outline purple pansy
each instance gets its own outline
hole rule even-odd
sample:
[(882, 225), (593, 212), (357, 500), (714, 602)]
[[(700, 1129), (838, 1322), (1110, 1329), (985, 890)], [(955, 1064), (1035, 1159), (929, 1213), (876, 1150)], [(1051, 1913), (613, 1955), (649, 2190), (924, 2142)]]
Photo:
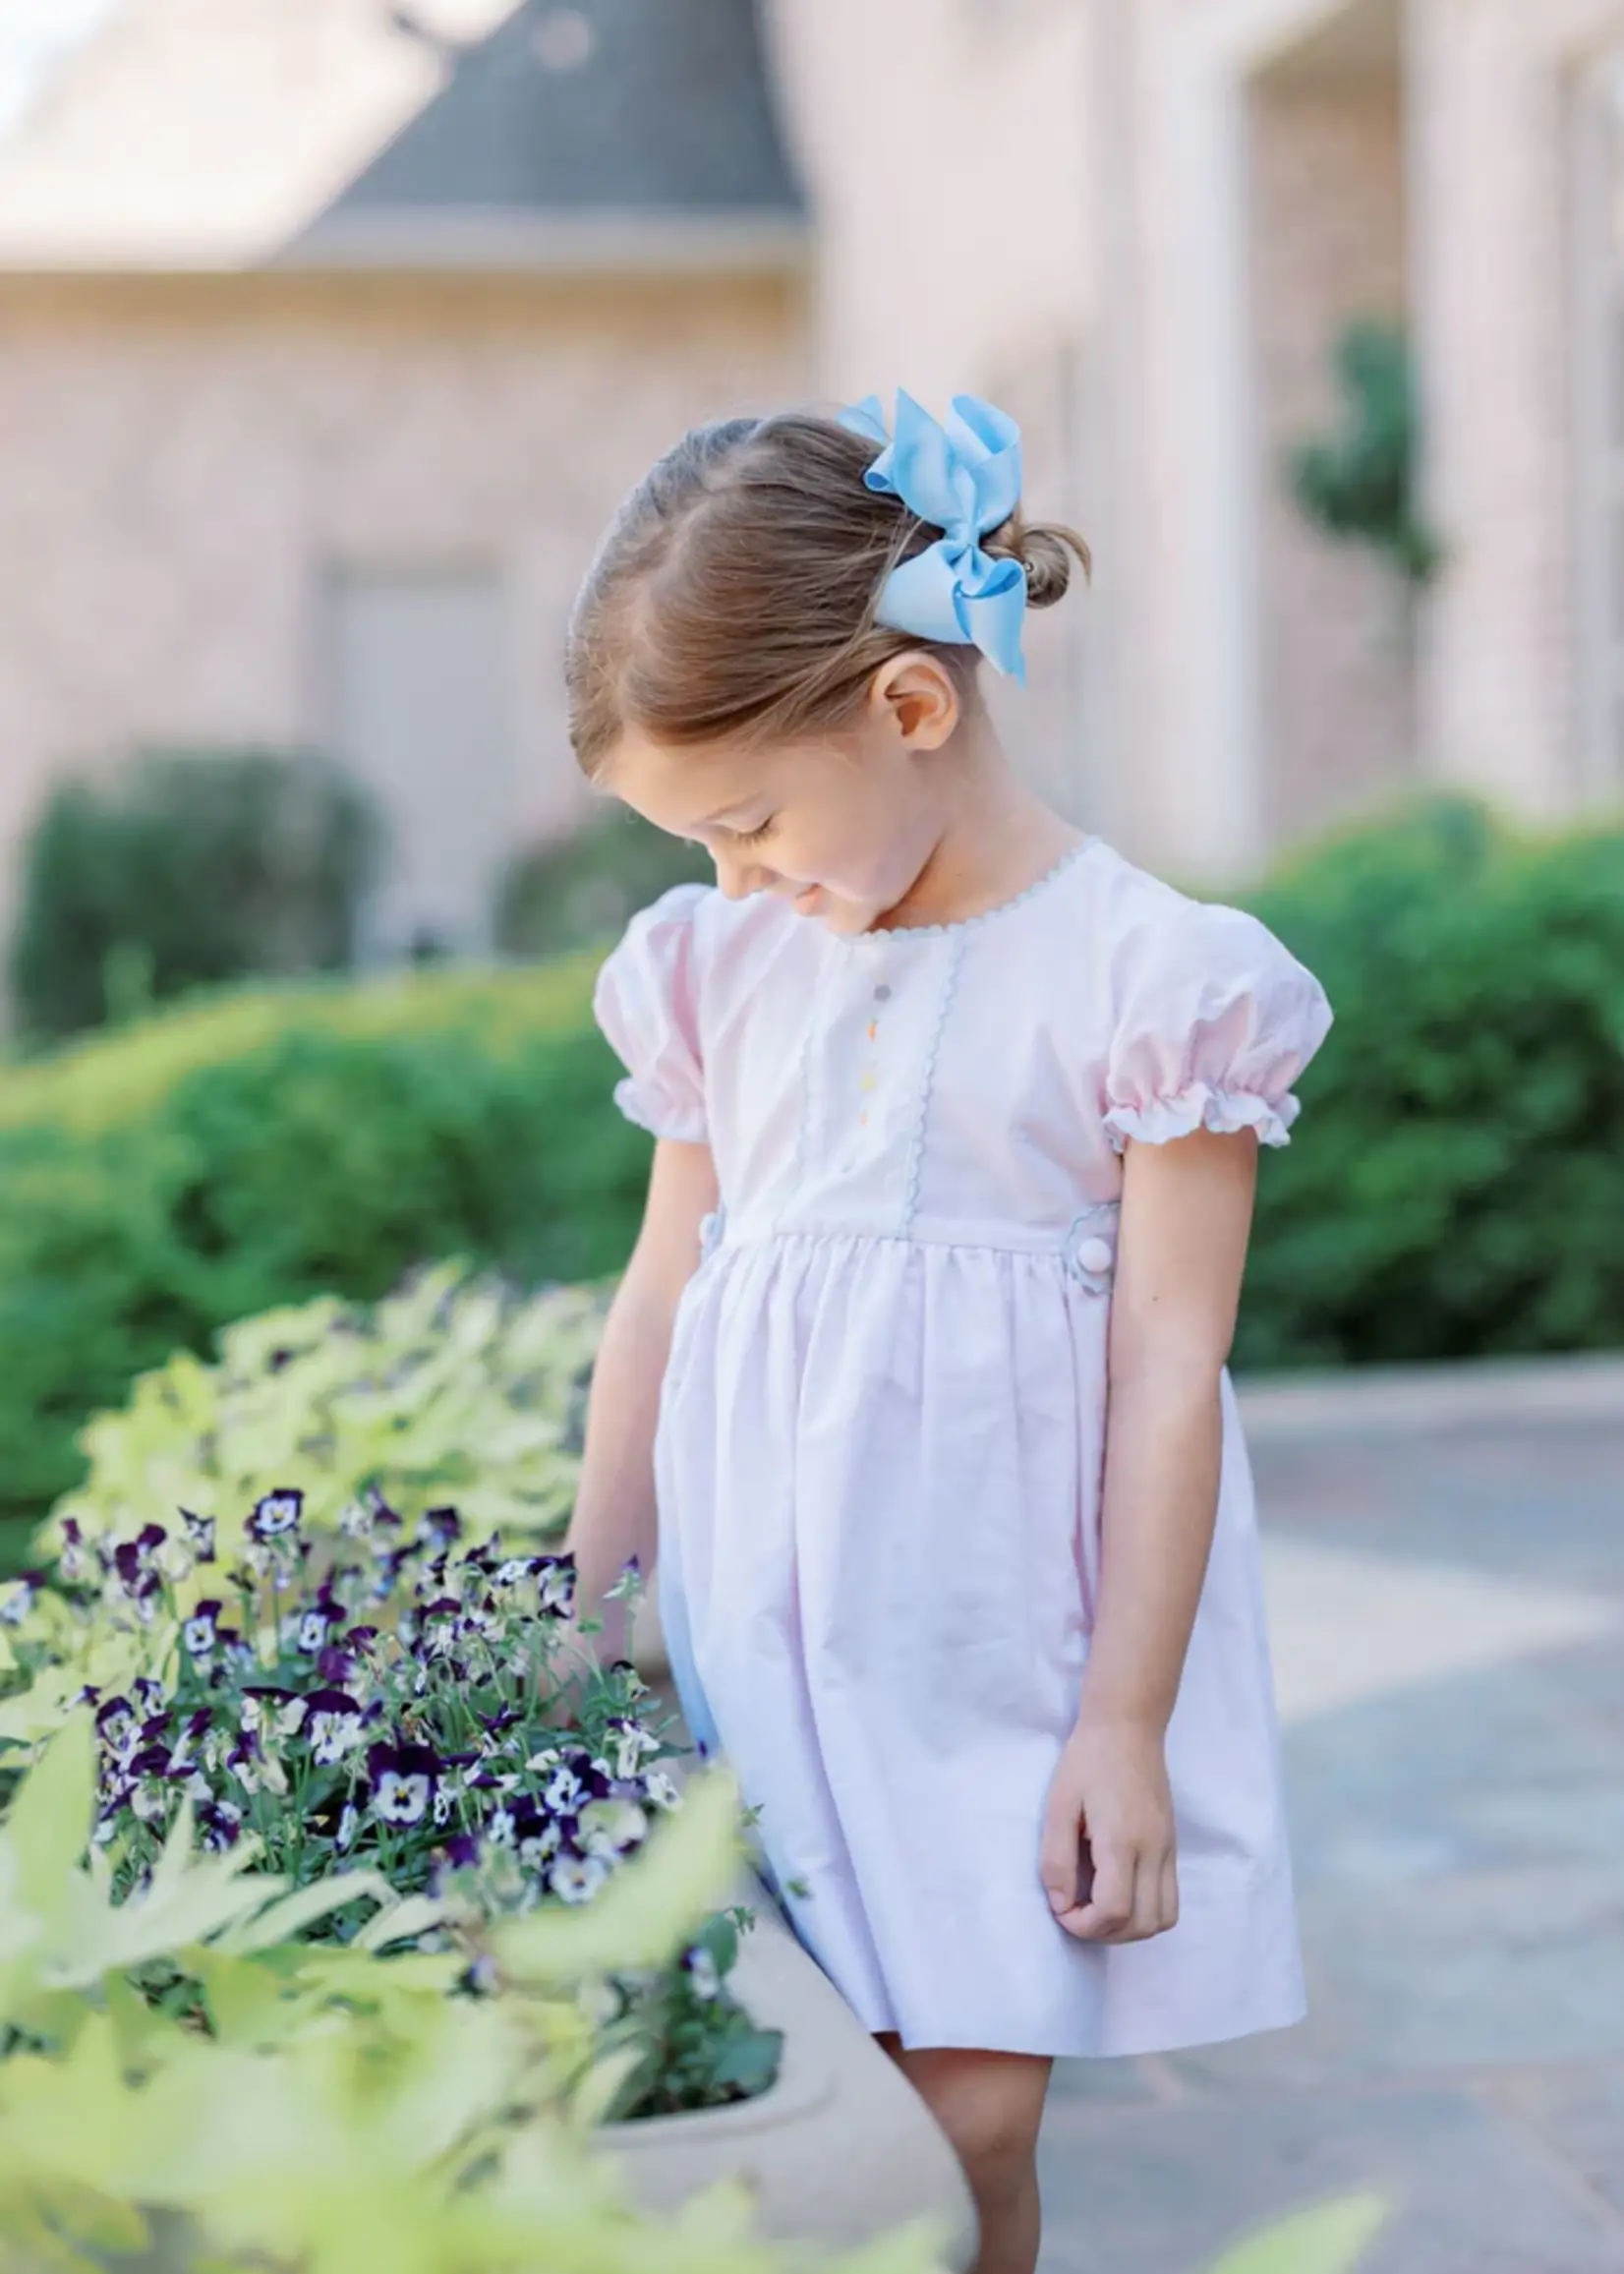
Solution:
[(38, 1570), (26, 1570), (0, 1592), (0, 1622), (11, 1625), (20, 1625), (24, 1623), (36, 1598), (48, 1583), (48, 1574)]
[(419, 1633), (422, 1646), (431, 1658), (447, 1658), (455, 1647), (462, 1606), (454, 1598), (440, 1597), (426, 1605), (422, 1615)]
[(213, 1599), (207, 1599), (197, 1603), (182, 1628), (182, 1637), (185, 1647), (194, 1660), (204, 1661), (211, 1658), (219, 1644), (218, 1623), (223, 1610), (223, 1603)]
[(537, 1557), (538, 1595), (539, 1609), (569, 1617), (573, 1612), (576, 1589), (576, 1562), (572, 1553)]
[(419, 1541), (432, 1542), (441, 1548), (448, 1548), (459, 1538), (462, 1528), (461, 1521), (454, 1507), (442, 1506), (428, 1510), (421, 1519), (418, 1529)]
[(559, 1856), (552, 1864), (548, 1875), (548, 1884), (553, 1894), (566, 1902), (576, 1905), (591, 1900), (600, 1891), (609, 1875), (609, 1866), (602, 1857), (570, 1851)]
[(134, 1750), (140, 1739), (140, 1724), (129, 1700), (119, 1694), (104, 1701), (95, 1714), (95, 1728), (101, 1743), (116, 1755), (126, 1755)]
[(212, 1517), (203, 1518), (184, 1508), (180, 1511), (186, 1530), (189, 1544), (197, 1562), (205, 1563), (214, 1561), (216, 1552), (216, 1520)]
[(299, 1489), (281, 1488), (260, 1498), (245, 1527), (253, 1539), (262, 1544), (288, 1538), (297, 1532), (303, 1516), (304, 1494)]
[(342, 1689), (327, 1688), (310, 1693), (306, 1701), (308, 1712), (304, 1732), (317, 1762), (324, 1766), (336, 1765), (363, 1740), (366, 1720), (359, 1702)]
[(429, 1812), (440, 1768), (439, 1757), (429, 1746), (413, 1743), (395, 1745), (379, 1744), (372, 1747), (367, 1758), (372, 1786), (372, 1809), (383, 1822), (398, 1826), (410, 1826), (422, 1822)]
[(343, 1607), (329, 1595), (323, 1594), (297, 1615), (295, 1634), (296, 1647), (302, 1655), (317, 1656), (323, 1649), (332, 1630), (344, 1624), (347, 1616)]
[(240, 1837), (243, 1820), (243, 1812), (228, 1800), (212, 1799), (199, 1805), (196, 1820), (199, 1836), (204, 1848), (212, 1852), (223, 1852), (235, 1844)]
[(67, 1584), (75, 1584), (87, 1576), (90, 1569), (90, 1558), (87, 1549), (81, 1526), (76, 1519), (69, 1517), (62, 1521), (63, 1544), (57, 1559), (59, 1577)]

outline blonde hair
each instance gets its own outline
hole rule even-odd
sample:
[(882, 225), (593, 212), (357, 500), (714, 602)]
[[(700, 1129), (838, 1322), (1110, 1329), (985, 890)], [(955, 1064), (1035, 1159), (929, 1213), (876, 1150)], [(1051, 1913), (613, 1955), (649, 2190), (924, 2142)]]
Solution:
[[(863, 478), (881, 445), (823, 415), (797, 409), (762, 419), (739, 418), (696, 427), (658, 462), (621, 506), (580, 590), (567, 629), (565, 675), (571, 739), (584, 772), (594, 777), (628, 727), (675, 747), (730, 737), (773, 738), (842, 727), (855, 715), (874, 672), (898, 655), (930, 643), (874, 623), (877, 599), (893, 569), (941, 535), (894, 497), (868, 490)], [(1045, 610), (1066, 596), (1075, 559), (1087, 575), (1091, 560), (1084, 539), (1065, 526), (1027, 524), (1018, 510), (983, 542), (986, 552), (1024, 565), (1030, 606)], [(973, 648), (946, 644), (935, 651), (969, 684), (980, 657)]]

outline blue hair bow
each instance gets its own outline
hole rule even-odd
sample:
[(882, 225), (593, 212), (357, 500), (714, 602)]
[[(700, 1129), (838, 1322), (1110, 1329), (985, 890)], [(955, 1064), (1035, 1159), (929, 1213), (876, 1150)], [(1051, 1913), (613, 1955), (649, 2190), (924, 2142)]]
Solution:
[(898, 389), (894, 436), (888, 434), (877, 395), (842, 413), (841, 424), (886, 446), (864, 476), (868, 489), (897, 496), (919, 519), (944, 531), (939, 541), (894, 569), (880, 595), (876, 621), (928, 641), (976, 646), (999, 672), (1024, 682), (1021, 631), (1027, 601), (1026, 573), (1019, 561), (990, 556), (978, 542), (1014, 514), (1022, 490), (1019, 428), (1009, 416), (970, 394), (955, 396), (947, 423), (940, 424), (904, 391)]

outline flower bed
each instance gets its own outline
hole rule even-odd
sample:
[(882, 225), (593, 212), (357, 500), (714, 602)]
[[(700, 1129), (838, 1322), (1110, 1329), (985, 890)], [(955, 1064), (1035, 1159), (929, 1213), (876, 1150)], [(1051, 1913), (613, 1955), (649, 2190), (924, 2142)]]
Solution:
[(455, 1500), (465, 1535), (481, 1541), (502, 1526), (541, 1534), (561, 1528), (575, 1497), (587, 1388), (609, 1298), (601, 1289), (551, 1288), (528, 1297), (453, 1262), (417, 1275), (374, 1307), (325, 1298), (249, 1317), (223, 1331), (212, 1365), (183, 1350), (137, 1381), (124, 1408), (95, 1416), (80, 1438), (89, 1468), (83, 1484), (58, 1503), (47, 1541), (60, 1549), (68, 1518), (87, 1537), (137, 1532), (154, 1506), (249, 1507), (294, 1473), (302, 1480), (306, 1529), (330, 1532), (365, 1491), (379, 1493), (413, 1523), (433, 1506)]
[[(571, 1560), (494, 1537), (469, 1544), (455, 1509), (438, 1506), (411, 1526), (377, 1493), (351, 1505), (332, 1534), (312, 1536), (298, 1489), (263, 1494), (223, 1552), (214, 1519), (193, 1515), (123, 1538), (87, 1536), (75, 1516), (61, 1518), (59, 1566), (14, 1581), (0, 1602), (10, 1694), (0, 1706), (0, 1793), (41, 1741), (77, 1714), (93, 1716), (96, 1806), (90, 1842), (114, 1900), (149, 1887), (182, 1818), (207, 1854), (247, 1847), (299, 1898), (286, 1939), (345, 1949), (364, 1932), (373, 1890), (388, 1900), (392, 1946), (428, 1956), (461, 1953), (460, 1985), (474, 1997), (495, 1986), (494, 1925), (542, 1907), (590, 1904), (680, 1798), (666, 1763), (676, 1747), (630, 1666), (602, 1670), (564, 1643), (574, 1594)], [(601, 2113), (613, 2118), (716, 2106), (765, 2089), (777, 2071), (779, 2038), (755, 2028), (726, 1987), (744, 1916), (724, 1912), (709, 1917), (672, 1966), (603, 1976), (587, 1994), (595, 2063), (615, 2056), (616, 2087)], [(140, 1985), (153, 2000), (197, 2004), (196, 1977), (159, 1975)], [(334, 1899), (345, 1874), (358, 1873), (353, 1897)]]

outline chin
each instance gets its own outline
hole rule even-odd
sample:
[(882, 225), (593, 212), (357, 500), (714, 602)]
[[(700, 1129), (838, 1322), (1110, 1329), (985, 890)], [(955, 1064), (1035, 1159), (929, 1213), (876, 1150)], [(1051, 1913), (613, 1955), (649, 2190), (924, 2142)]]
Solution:
[(837, 900), (823, 893), (815, 906), (804, 911), (815, 916), (832, 932), (842, 937), (859, 936), (872, 928), (880, 911), (865, 905)]

